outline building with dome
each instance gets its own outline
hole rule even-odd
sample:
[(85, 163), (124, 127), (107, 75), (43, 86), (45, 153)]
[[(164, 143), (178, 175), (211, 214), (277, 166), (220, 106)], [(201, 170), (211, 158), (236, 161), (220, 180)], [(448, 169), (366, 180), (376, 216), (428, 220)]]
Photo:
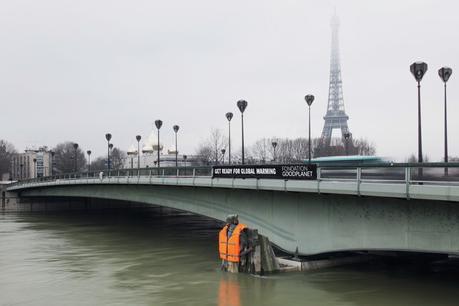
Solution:
[[(157, 137), (157, 131), (153, 130), (147, 138), (145, 142), (140, 146), (141, 150), (140, 155), (140, 168), (149, 168), (157, 166), (158, 150), (160, 154), (160, 167), (175, 167), (176, 163), (175, 162), (176, 155), (175, 146), (171, 146), (166, 152), (164, 149), (164, 144), (162, 143), (158, 144)], [(128, 156), (124, 165), (125, 168), (138, 168), (138, 155), (137, 144), (132, 144), (127, 151)], [(178, 154), (177, 157), (179, 167), (194, 166), (198, 164), (196, 156), (188, 155)]]

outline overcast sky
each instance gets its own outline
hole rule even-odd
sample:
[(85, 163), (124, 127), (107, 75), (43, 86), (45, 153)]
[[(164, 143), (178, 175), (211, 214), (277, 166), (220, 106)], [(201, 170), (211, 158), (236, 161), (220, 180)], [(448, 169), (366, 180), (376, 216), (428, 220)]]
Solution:
[(436, 70), (445, 64), (454, 70), (449, 84), (449, 155), (459, 156), (459, 77), (459, 24), (457, 0), (397, 0), (295, 1), (291, 0), (229, 1), (201, 0), (192, 1), (118, 0), (3, 0), (0, 5), (0, 139), (10, 140), (20, 151), (29, 146), (47, 145), (51, 147), (65, 140), (77, 141), (83, 149), (92, 149), (96, 156), (105, 153), (105, 133), (112, 132), (114, 145), (126, 150), (135, 140), (135, 135), (140, 134), (145, 138), (152, 131), (154, 119), (163, 119), (162, 138), (167, 148), (173, 145), (172, 125), (179, 124), (179, 150), (183, 153), (193, 154), (198, 143), (207, 138), (212, 128), (227, 128), (225, 113), (231, 111), (235, 113), (232, 132), (234, 146), (240, 146), (240, 117), (235, 102), (242, 98), (249, 102), (245, 115), (246, 137), (248, 145), (261, 137), (307, 137), (307, 107), (303, 98), (305, 94), (313, 94), (317, 97), (312, 107), (312, 136), (320, 136), (327, 104), (331, 31), (330, 20), (335, 7), (341, 21), (340, 41), (344, 99), (350, 130), (356, 138), (364, 137), (376, 145), (378, 155), (402, 160), (417, 150), (417, 88), (408, 66), (414, 61), (423, 60), (430, 65), (422, 83), (423, 131), (424, 152), (433, 160), (439, 160), (443, 154), (443, 87)]

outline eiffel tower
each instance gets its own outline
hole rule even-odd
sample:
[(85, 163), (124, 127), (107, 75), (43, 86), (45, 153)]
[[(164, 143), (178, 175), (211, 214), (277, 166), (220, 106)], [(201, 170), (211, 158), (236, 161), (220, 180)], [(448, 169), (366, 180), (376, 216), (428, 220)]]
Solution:
[(341, 138), (344, 146), (345, 142), (345, 138), (344, 135), (349, 132), (348, 123), (349, 116), (345, 113), (342, 84), (341, 71), (339, 53), (339, 38), (338, 40), (339, 20), (336, 11), (331, 21), (332, 34), (331, 47), (330, 70), (329, 89), (329, 93), (327, 111), (324, 117), (325, 122), (322, 133), (320, 143), (322, 156), (329, 147), (330, 149), (332, 133), (334, 129), (341, 129)]

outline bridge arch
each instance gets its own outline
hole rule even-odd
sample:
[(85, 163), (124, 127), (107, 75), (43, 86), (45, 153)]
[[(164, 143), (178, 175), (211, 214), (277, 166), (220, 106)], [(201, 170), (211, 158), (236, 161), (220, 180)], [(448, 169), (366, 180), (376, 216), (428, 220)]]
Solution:
[(289, 192), (277, 190), (265, 190), (172, 185), (174, 184), (78, 184), (45, 186), (21, 189), (20, 193), (21, 197), (75, 197), (109, 199), (129, 201), (158, 205), (195, 213), (223, 221), (228, 214), (237, 213), (240, 217), (240, 221), (268, 236), (275, 245), (289, 252), (294, 252), (297, 247), (300, 254), (310, 255), (328, 252), (364, 250), (383, 251), (409, 251), (447, 253), (459, 254), (459, 208), (455, 203), (425, 200), (410, 200), (381, 197), (360, 197), (352, 195), (320, 194), (309, 192)]

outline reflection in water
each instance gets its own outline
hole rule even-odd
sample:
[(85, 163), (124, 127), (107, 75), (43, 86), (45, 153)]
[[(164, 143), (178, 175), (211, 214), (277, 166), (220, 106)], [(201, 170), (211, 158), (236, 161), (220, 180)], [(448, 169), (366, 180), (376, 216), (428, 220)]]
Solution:
[(220, 224), (200, 217), (185, 214), (173, 215), (162, 215), (152, 210), (139, 213), (99, 214), (12, 214), (0, 215), (0, 305), (160, 305), (319, 305), (323, 306), (348, 305), (362, 306), (441, 305), (458, 305), (459, 295), (456, 290), (459, 278), (456, 270), (441, 265), (436, 267), (437, 272), (422, 270), (417, 266), (387, 264), (383, 262), (305, 273), (280, 274), (262, 277), (224, 273), (219, 270), (220, 263), (217, 252), (217, 237)]
[(235, 274), (234, 276), (227, 273), (229, 275), (223, 275), (220, 279), (219, 291), (218, 300), (218, 306), (240, 306), (241, 304), (240, 290), (240, 286)]

